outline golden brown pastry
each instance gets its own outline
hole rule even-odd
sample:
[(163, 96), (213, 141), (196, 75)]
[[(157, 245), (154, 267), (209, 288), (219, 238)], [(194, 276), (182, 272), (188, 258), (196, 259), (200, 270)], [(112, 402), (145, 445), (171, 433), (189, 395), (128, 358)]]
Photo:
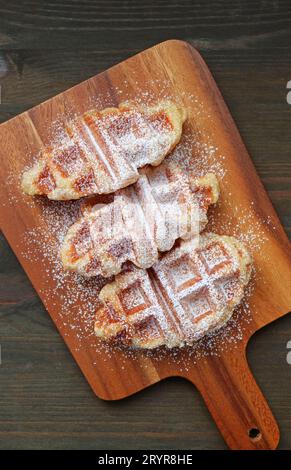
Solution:
[(65, 269), (73, 270), (88, 277), (98, 275), (108, 277), (121, 271), (124, 263), (129, 261), (141, 268), (150, 268), (157, 260), (160, 252), (164, 252), (170, 250), (178, 238), (186, 239), (200, 233), (204, 228), (207, 222), (207, 211), (210, 204), (214, 204), (218, 200), (219, 191), (217, 179), (213, 174), (208, 174), (203, 177), (197, 178), (190, 177), (175, 163), (165, 163), (156, 168), (149, 168), (141, 170), (141, 176), (136, 183), (115, 193), (113, 202), (102, 207), (96, 206), (89, 208), (79, 220), (69, 229), (61, 248), (61, 258)]
[(123, 103), (117, 108), (108, 108), (102, 111), (90, 111), (70, 122), (56, 143), (43, 149), (40, 153), (38, 160), (30, 169), (23, 174), (22, 183), (23, 191), (30, 195), (46, 195), (49, 199), (58, 200), (78, 199), (84, 196), (96, 194), (110, 193), (134, 183), (139, 177), (138, 169), (148, 164), (159, 165), (168, 153), (174, 148), (181, 138), (183, 122), (187, 119), (185, 109), (170, 101), (162, 101), (152, 107), (138, 106), (131, 103)]
[(150, 270), (144, 270), (134, 267), (116, 276), (114, 281), (106, 285), (99, 294), (101, 304), (96, 313), (95, 334), (103, 340), (133, 347), (150, 349), (162, 346), (170, 348), (191, 344), (207, 334), (223, 326), (230, 318), (236, 305), (240, 302), (244, 294), (244, 289), (250, 278), (252, 267), (252, 260), (245, 246), (235, 238), (208, 233), (201, 235), (198, 243), (198, 238), (188, 241), (182, 241), (181, 246), (164, 255)]

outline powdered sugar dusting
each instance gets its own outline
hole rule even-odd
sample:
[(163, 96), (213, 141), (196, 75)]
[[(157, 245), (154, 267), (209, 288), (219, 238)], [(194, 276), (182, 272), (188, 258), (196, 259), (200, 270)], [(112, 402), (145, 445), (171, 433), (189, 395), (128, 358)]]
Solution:
[[(41, 293), (44, 303), (56, 306), (58, 317), (58, 326), (64, 336), (69, 334), (70, 329), (76, 340), (74, 346), (76, 350), (89, 347), (96, 351), (96, 358), (106, 361), (118, 351), (121, 368), (125, 367), (128, 358), (134, 361), (146, 356), (155, 364), (161, 360), (176, 364), (182, 372), (195, 362), (210, 355), (218, 355), (229, 348), (236, 347), (252, 319), (249, 301), (258, 275), (257, 268), (247, 289), (245, 298), (225, 327), (183, 350), (178, 348), (171, 350), (159, 349), (155, 351), (137, 351), (116, 346), (112, 347), (97, 340), (93, 331), (98, 295), (105, 282), (102, 278), (85, 279), (74, 273), (64, 272), (59, 257), (60, 246), (68, 229), (80, 215), (82, 201), (64, 202), (53, 202), (38, 198), (25, 197), (24, 201), (30, 209), (39, 213), (41, 223), (34, 227), (29, 227), (23, 234), (24, 249), (22, 257), (32, 263), (40, 263), (43, 274), (43, 285)], [(228, 176), (225, 164), (226, 155), (222, 154), (210, 137), (194, 129), (186, 130), (180, 142), (166, 161), (173, 161), (197, 177), (212, 172), (218, 177), (222, 190), (222, 197), (216, 208), (210, 214), (209, 228), (220, 234), (234, 235), (244, 242), (252, 254), (261, 249), (267, 241), (264, 231), (251, 210), (246, 213), (241, 204), (231, 205), (231, 197), (224, 194), (224, 182)], [(187, 102), (193, 109), (194, 114), (206, 117), (203, 105), (197, 101), (197, 96), (181, 95), (179, 104)], [(117, 104), (112, 101), (112, 94), (102, 95), (102, 99), (92, 97), (87, 106), (100, 109)], [(134, 97), (137, 104), (153, 104), (153, 96), (150, 91), (141, 91), (139, 95)], [(174, 99), (177, 103), (177, 97), (168, 92), (169, 84), (154, 83), (154, 85), (164, 99)], [(131, 83), (125, 82), (122, 90), (116, 89), (116, 95), (123, 101), (131, 98)], [(8, 187), (12, 188), (19, 185), (21, 175), (11, 174)], [(63, 115), (54, 122), (52, 134), (63, 126)], [(11, 191), (11, 200), (16, 205), (19, 197)], [(152, 89), (153, 83), (145, 84), (144, 88)], [(77, 115), (72, 108), (70, 119)], [(266, 219), (265, 224), (272, 223)], [(229, 219), (224, 216), (226, 211)]]
[(194, 178), (190, 179), (185, 171), (172, 161), (168, 161), (156, 167), (144, 170), (136, 183), (115, 193), (113, 202), (102, 206), (96, 205), (86, 211), (82, 218), (71, 227), (65, 238), (61, 251), (64, 266), (88, 277), (99, 275), (107, 277), (120, 272), (124, 263), (129, 260), (135, 265), (145, 269), (151, 266), (158, 260), (159, 252), (165, 252), (170, 250), (178, 238), (186, 239), (198, 234), (207, 223), (207, 212), (209, 205), (216, 202), (218, 190), (217, 180), (211, 175), (204, 178)]
[(28, 195), (46, 194), (51, 200), (69, 200), (95, 194), (101, 194), (113, 192), (137, 180), (139, 168), (147, 164), (159, 164), (172, 148), (180, 137), (183, 122), (185, 117), (182, 109), (177, 107), (173, 102), (163, 101), (152, 107), (139, 106), (133, 103), (123, 104), (116, 108), (110, 108), (100, 111), (94, 110), (88, 111), (68, 122), (60, 124), (48, 146), (44, 147), (40, 152), (36, 164), (23, 174), (23, 188)]
[[(102, 291), (100, 297), (105, 303), (97, 313), (97, 331), (100, 336), (129, 344), (140, 347), (149, 348), (164, 344), (171, 348), (185, 344), (191, 344), (209, 331), (213, 331), (227, 322), (231, 315), (233, 307), (242, 299), (244, 287), (248, 282), (250, 274), (250, 259), (248, 253), (232, 239), (211, 234), (203, 234), (198, 246), (195, 240), (184, 242), (178, 247), (164, 256), (149, 272), (133, 269), (118, 276), (118, 280)], [(116, 306), (120, 303), (122, 308)]]

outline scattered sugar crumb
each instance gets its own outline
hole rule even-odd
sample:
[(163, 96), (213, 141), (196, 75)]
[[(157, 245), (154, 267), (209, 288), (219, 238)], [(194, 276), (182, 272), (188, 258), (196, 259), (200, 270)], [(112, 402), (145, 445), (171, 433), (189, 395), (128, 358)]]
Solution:
[[(147, 357), (155, 363), (162, 359), (175, 364), (182, 372), (190, 368), (192, 363), (209, 356), (219, 356), (221, 352), (237, 346), (252, 319), (249, 301), (260, 272), (256, 270), (248, 287), (245, 298), (232, 317), (222, 329), (205, 337), (192, 346), (183, 349), (143, 351), (113, 347), (98, 341), (94, 335), (93, 328), (98, 295), (105, 282), (102, 278), (84, 279), (75, 273), (65, 272), (59, 259), (59, 249), (64, 236), (71, 224), (79, 217), (82, 201), (58, 202), (49, 201), (43, 198), (23, 196), (26, 204), (32, 209), (40, 212), (41, 222), (38, 226), (27, 229), (23, 234), (24, 249), (22, 256), (30, 262), (43, 264), (44, 268), (43, 285), (41, 292), (44, 303), (52, 305), (58, 310), (58, 325), (63, 335), (73, 334), (76, 341), (75, 351), (82, 350), (84, 346), (96, 351), (96, 363), (101, 360), (110, 363), (109, 359), (118, 351), (121, 368), (125, 367), (128, 358), (138, 361), (140, 356)], [(209, 228), (219, 234), (233, 235), (246, 244), (252, 254), (261, 249), (267, 240), (262, 227), (251, 210), (247, 212), (239, 203), (234, 207), (231, 193), (222, 194), (221, 199), (214, 210), (209, 215)], [(212, 171), (218, 178), (223, 189), (223, 182), (227, 177), (227, 170), (225, 164), (226, 156), (221, 154), (219, 150), (207, 135), (193, 129), (184, 134), (180, 142), (168, 158), (178, 163), (187, 171), (200, 176)], [(195, 96), (181, 94), (181, 100), (190, 104), (193, 113), (206, 117), (203, 106)], [(88, 107), (103, 109), (108, 106), (115, 106), (109, 93), (100, 99), (95, 98), (88, 101)], [(139, 95), (134, 97), (135, 103), (152, 104), (153, 98), (149, 91), (141, 91)], [(163, 97), (176, 100), (176, 97), (168, 93), (168, 84), (156, 82), (155, 86)], [(122, 100), (131, 99), (129, 83), (125, 82), (122, 89), (116, 89), (116, 95), (122, 96)], [(10, 174), (7, 188), (11, 188), (20, 183), (21, 175)], [(52, 136), (61, 129), (63, 117), (59, 116), (52, 127)], [(17, 204), (19, 196), (11, 190), (9, 197), (12, 203)], [(270, 218), (262, 222), (275, 229)], [(76, 114), (73, 109), (68, 111), (73, 119)], [(152, 89), (153, 83), (148, 83), (148, 88)], [(229, 209), (226, 217), (225, 208)], [(51, 289), (52, 280), (55, 286)]]

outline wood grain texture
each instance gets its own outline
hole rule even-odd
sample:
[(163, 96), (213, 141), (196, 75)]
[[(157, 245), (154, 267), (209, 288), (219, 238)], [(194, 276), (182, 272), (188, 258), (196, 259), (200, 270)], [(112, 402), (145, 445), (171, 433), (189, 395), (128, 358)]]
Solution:
[[(247, 365), (244, 351), (249, 338), (255, 331), (289, 311), (291, 305), (290, 264), (289, 242), (259, 180), (226, 107), (205, 64), (198, 53), (186, 43), (179, 41), (168, 41), (140, 54), (81, 84), (2, 125), (0, 131), (2, 144), (1, 157), (3, 162), (2, 177), (3, 184), (12, 174), (20, 175), (22, 169), (42, 145), (49, 142), (53, 123), (57, 117), (65, 122), (70, 113), (83, 113), (89, 106), (93, 98), (98, 96), (102, 107), (120, 102), (126, 99), (133, 99), (146, 90), (154, 101), (160, 97), (160, 83), (166, 96), (171, 93), (192, 111), (185, 134), (194, 132), (201, 144), (211, 142), (225, 158), (227, 176), (223, 182), (219, 219), (222, 224), (229, 220), (235, 227), (239, 218), (235, 211), (239, 203), (242, 209), (252, 214), (266, 240), (263, 248), (253, 253), (257, 269), (260, 273), (250, 300), (252, 318), (244, 328), (243, 337), (235, 351), (219, 351), (219, 358), (209, 356), (194, 363), (188, 360), (188, 349), (180, 351), (175, 358), (154, 353), (150, 358), (144, 351), (136, 352), (133, 359), (121, 351), (113, 351), (110, 357), (85, 338), (79, 348), (77, 334), (64, 322), (60, 313), (63, 295), (56, 290), (56, 281), (50, 274), (52, 267), (44, 256), (43, 247), (35, 246), (36, 259), (24, 256), (30, 247), (21, 235), (25, 228), (33, 228), (44, 223), (41, 218), (41, 206), (28, 206), (15, 181), (14, 191), (19, 197), (17, 204), (11, 196), (11, 182), (4, 191), (1, 224), (4, 234), (13, 248), (92, 388), (99, 397), (112, 400), (126, 397), (166, 377), (177, 375), (187, 378), (197, 386), (226, 441), (231, 448), (274, 448), (278, 445), (279, 433), (275, 420)], [(249, 431), (253, 428), (259, 429), (261, 434), (258, 440), (249, 439)], [(193, 109), (194, 104), (189, 98), (195, 95), (195, 102), (203, 103), (203, 112)], [(280, 283), (282, 276), (286, 278), (285, 284)], [(247, 232), (250, 227), (240, 227)]]
[[(0, 19), (1, 54), (8, 68), (8, 73), (0, 80), (3, 87), (0, 115), (3, 121), (140, 50), (173, 35), (190, 40), (201, 49), (222, 90), (251, 153), (258, 171), (286, 229), (290, 234), (290, 164), (288, 128), (290, 124), (290, 110), (286, 103), (286, 83), (290, 78), (290, 63), (288, 53), (290, 41), (290, 2), (265, 2), (259, 5), (237, 2), (225, 3), (222, 23), (215, 3), (210, 1), (203, 7), (187, 1), (177, 10), (172, 2), (146, 2), (143, 16), (152, 28), (143, 29), (142, 20), (139, 25), (144, 34), (137, 36), (130, 26), (140, 15), (140, 9), (135, 9), (129, 4), (123, 4), (123, 10), (129, 19), (122, 29), (122, 35), (107, 22), (107, 29), (98, 30), (98, 23), (85, 33), (80, 25), (63, 28), (65, 20), (51, 21), (50, 28), (38, 28), (38, 12), (31, 2), (10, 2), (9, 13), (2, 9)], [(1, 253), (1, 341), (3, 356), (0, 378), (1, 384), (0, 418), (1, 426), (0, 447), (38, 448), (120, 448), (128, 446), (138, 448), (220, 448), (223, 444), (199, 398), (185, 382), (173, 379), (124, 401), (108, 405), (93, 398), (16, 260), (3, 241)], [(248, 351), (249, 361), (280, 423), (281, 431), (281, 447), (291, 448), (290, 394), (291, 367), (286, 364), (286, 343), (291, 337), (290, 317), (286, 317), (255, 336)], [(163, 18), (175, 10), (180, 16), (171, 30), (165, 30)], [(107, 15), (119, 13), (117, 2), (108, 1)], [(20, 11), (26, 6), (30, 11), (29, 22)], [(200, 19), (186, 25), (191, 12)], [(72, 2), (62, 2), (69, 17)], [(93, 13), (83, 8), (83, 19), (89, 19)], [(49, 6), (42, 4), (42, 15), (54, 4), (52, 0)], [(104, 5), (95, 1), (99, 17)], [(16, 374), (21, 376), (21, 381), (15, 380)]]

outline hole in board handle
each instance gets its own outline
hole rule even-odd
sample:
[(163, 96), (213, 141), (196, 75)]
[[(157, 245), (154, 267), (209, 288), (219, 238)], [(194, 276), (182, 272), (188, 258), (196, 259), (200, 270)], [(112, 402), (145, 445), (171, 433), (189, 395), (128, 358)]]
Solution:
[(262, 436), (261, 432), (260, 431), (258, 428), (251, 428), (248, 432), (249, 437), (251, 441), (255, 442), (260, 440)]

